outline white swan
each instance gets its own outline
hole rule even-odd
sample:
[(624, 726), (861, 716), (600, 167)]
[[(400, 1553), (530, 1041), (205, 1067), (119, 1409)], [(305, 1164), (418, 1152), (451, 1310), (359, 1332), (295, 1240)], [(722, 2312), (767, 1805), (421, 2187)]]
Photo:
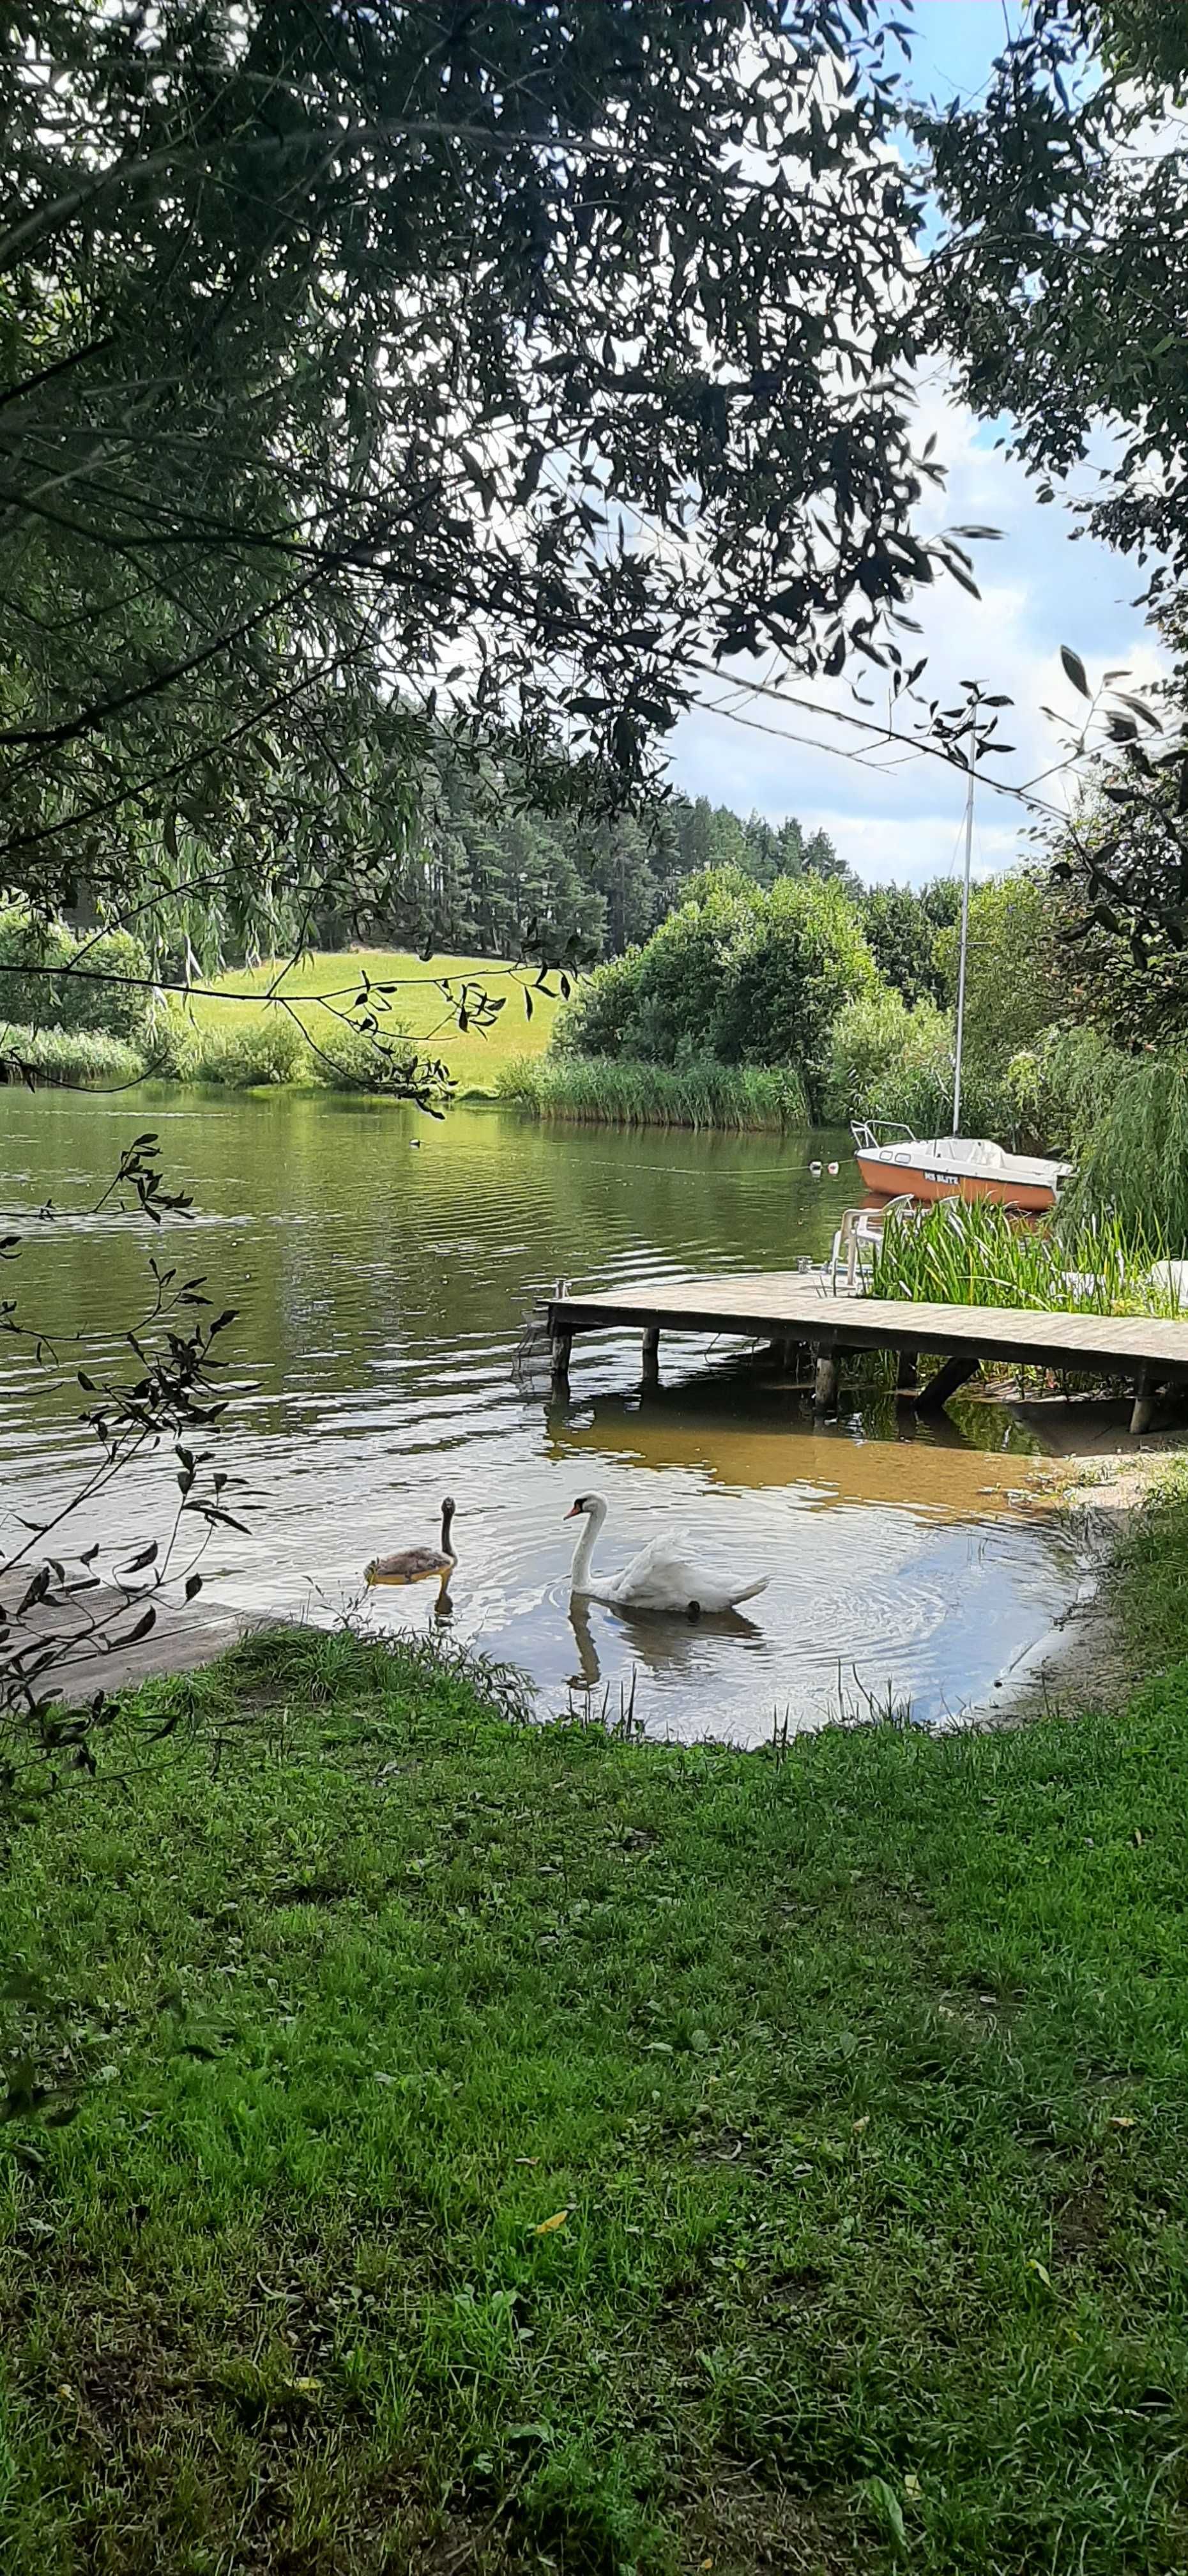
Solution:
[(764, 1591), (770, 1578), (765, 1576), (741, 1588), (691, 1564), (681, 1552), (682, 1532), (673, 1532), (649, 1541), (620, 1573), (591, 1583), (590, 1560), (608, 1509), (604, 1496), (593, 1494), (577, 1498), (566, 1518), (583, 1517), (584, 1525), (577, 1541), (571, 1572), (571, 1594), (621, 1608), (676, 1613), (690, 1617), (724, 1612)]

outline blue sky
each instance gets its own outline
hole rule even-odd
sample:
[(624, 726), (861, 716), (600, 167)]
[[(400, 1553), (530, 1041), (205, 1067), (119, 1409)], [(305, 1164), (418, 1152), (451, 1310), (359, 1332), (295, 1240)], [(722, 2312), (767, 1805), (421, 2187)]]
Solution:
[[(1095, 678), (1104, 668), (1127, 666), (1141, 683), (1158, 668), (1151, 637), (1132, 601), (1142, 579), (1135, 566), (1083, 535), (1065, 502), (1040, 505), (1027, 475), (997, 448), (995, 427), (979, 423), (955, 400), (944, 369), (930, 368), (922, 391), (923, 435), (933, 429), (949, 475), (945, 494), (921, 524), (984, 523), (1002, 530), (1002, 542), (973, 549), (982, 599), (975, 602), (948, 581), (914, 601), (938, 692), (969, 676), (1016, 699), (1005, 734), (1017, 753), (998, 765), (1003, 778), (1030, 780), (1058, 757), (1060, 743), (1041, 707), (1074, 712), (1077, 704), (1060, 668), (1059, 646), (1072, 644)], [(740, 703), (733, 718), (698, 707), (673, 736), (672, 774), (684, 791), (779, 820), (788, 813), (827, 829), (850, 864), (869, 882), (892, 877), (916, 883), (951, 866), (960, 831), (962, 792), (957, 776), (924, 759), (878, 770), (742, 725), (736, 716), (841, 742), (840, 728), (754, 700)], [(1005, 0), (915, 0), (912, 78), (943, 102), (980, 91), (1019, 7)], [(987, 790), (979, 791), (975, 865), (982, 874), (1010, 865), (1027, 850), (1021, 808)], [(1088, 466), (1069, 488), (1068, 499), (1092, 493), (1095, 476)], [(853, 705), (845, 689), (804, 693), (842, 707)], [(1061, 795), (1061, 782), (1048, 780), (1040, 793)]]

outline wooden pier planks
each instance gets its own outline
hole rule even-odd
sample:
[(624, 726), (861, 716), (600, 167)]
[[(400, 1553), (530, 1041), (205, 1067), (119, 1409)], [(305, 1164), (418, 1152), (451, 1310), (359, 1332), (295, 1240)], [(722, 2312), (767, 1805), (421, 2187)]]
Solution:
[(1138, 1386), (1134, 1428), (1142, 1428), (1153, 1386), (1172, 1379), (1188, 1379), (1188, 1321), (934, 1304), (826, 1294), (795, 1271), (655, 1280), (586, 1296), (567, 1293), (547, 1301), (556, 1375), (564, 1376), (571, 1340), (582, 1332), (631, 1325), (647, 1333), (652, 1362), (659, 1332), (720, 1333), (804, 1344), (826, 1357), (850, 1350), (886, 1349), (907, 1354), (926, 1351), (950, 1361), (916, 1399), (927, 1409), (933, 1385), (940, 1403), (983, 1358), (1036, 1367), (1116, 1375)]

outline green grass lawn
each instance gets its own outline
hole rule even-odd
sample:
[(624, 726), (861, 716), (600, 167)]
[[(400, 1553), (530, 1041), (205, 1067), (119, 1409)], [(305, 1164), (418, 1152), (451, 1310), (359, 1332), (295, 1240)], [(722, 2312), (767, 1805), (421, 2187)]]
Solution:
[[(372, 983), (398, 982), (401, 989), (390, 994), (390, 1008), (417, 1042), (446, 1062), (463, 1091), (493, 1089), (498, 1070), (517, 1056), (531, 1055), (545, 1048), (558, 1007), (556, 976), (550, 978), (552, 997), (535, 989), (531, 969), (519, 976), (503, 962), (441, 954), (426, 962), (413, 952), (361, 949), (342, 953), (316, 952), (285, 972), (279, 988), (296, 1006), (314, 1044), (330, 1045), (338, 1025), (332, 1014), (310, 999), (319, 992), (335, 993), (339, 1010), (350, 1009), (365, 973)], [(490, 1030), (456, 1028), (437, 979), (450, 979), (457, 987), (465, 977), (506, 1002)], [(197, 1026), (241, 1027), (252, 1015), (240, 1004), (202, 996), (190, 1005)], [(281, 971), (276, 962), (220, 978), (220, 992), (266, 994)], [(527, 1016), (522, 986), (532, 986), (532, 1017)]]
[[(511, 1726), (453, 1668), (308, 1633), (255, 1643), (234, 1663), (145, 1695), (93, 1781), (70, 1782), (11, 1832), (1, 1899), (11, 2105), (32, 2080), (66, 2096), (68, 2126), (17, 2115), (0, 2132), (0, 2563), (8, 2576), (533, 2570), (946, 2571), (955, 2576), (1101, 2576), (1188, 2566), (1188, 1850), (1188, 1662), (1145, 1685), (1127, 1711), (948, 1741), (888, 1729), (830, 1734), (778, 1756), (629, 1745), (591, 1729)], [(1163, 1657), (1188, 1651), (1188, 1512), (1171, 1502), (1134, 1544), (1124, 1597), (1132, 1635)], [(154, 1752), (143, 1744), (145, 1715), (170, 1708), (182, 1723)]]

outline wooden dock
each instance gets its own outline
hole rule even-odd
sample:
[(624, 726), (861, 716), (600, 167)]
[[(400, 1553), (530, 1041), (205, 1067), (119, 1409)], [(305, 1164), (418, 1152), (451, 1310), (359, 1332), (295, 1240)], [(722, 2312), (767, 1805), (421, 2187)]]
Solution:
[[(816, 1407), (827, 1412), (836, 1402), (840, 1361), (847, 1352), (885, 1350), (899, 1355), (899, 1390), (922, 1411), (937, 1410), (986, 1360), (1118, 1379), (1133, 1389), (1132, 1432), (1146, 1430), (1158, 1387), (1188, 1380), (1188, 1321), (907, 1302), (825, 1292), (797, 1271), (662, 1280), (580, 1296), (558, 1290), (547, 1302), (554, 1383), (565, 1388), (572, 1342), (581, 1333), (621, 1326), (642, 1330), (645, 1378), (656, 1376), (660, 1333), (719, 1334), (769, 1342), (790, 1362), (794, 1352), (807, 1349), (814, 1365)], [(921, 1385), (918, 1362), (925, 1353), (942, 1363)]]

